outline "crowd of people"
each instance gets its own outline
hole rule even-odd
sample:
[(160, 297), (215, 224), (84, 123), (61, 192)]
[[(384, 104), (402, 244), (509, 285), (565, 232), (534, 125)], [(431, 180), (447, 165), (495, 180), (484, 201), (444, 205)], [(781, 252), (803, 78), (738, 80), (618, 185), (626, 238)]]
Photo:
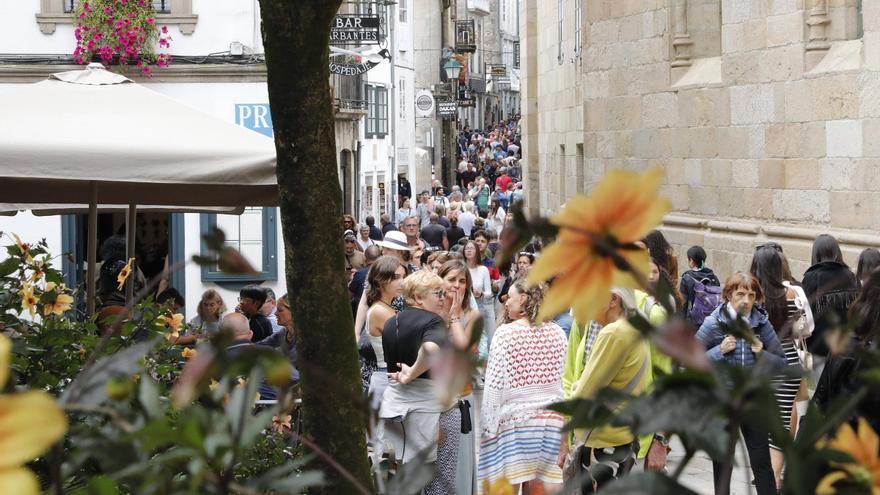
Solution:
[[(666, 469), (669, 440), (662, 431), (638, 439), (624, 426), (605, 426), (589, 431), (562, 432), (566, 419), (546, 406), (568, 398), (591, 398), (606, 386), (636, 395), (650, 389), (657, 373), (669, 373), (678, 365), (647, 342), (628, 320), (637, 311), (659, 326), (672, 316), (690, 321), (710, 360), (748, 368), (763, 360), (781, 370), (774, 383), (779, 417), (793, 436), (810, 400), (824, 408), (834, 398), (850, 393), (864, 383), (858, 374), (857, 348), (870, 344), (880, 322), (880, 309), (868, 303), (880, 292), (880, 251), (869, 249), (862, 253), (856, 274), (845, 264), (836, 239), (821, 234), (813, 245), (812, 264), (799, 282), (792, 274), (781, 245), (771, 242), (756, 247), (749, 269), (720, 277), (707, 264), (707, 252), (698, 245), (686, 250), (687, 269), (679, 274), (678, 255), (661, 232), (654, 230), (640, 244), (650, 255), (648, 282), (672, 287), (669, 305), (660, 304), (646, 291), (615, 287), (605, 296), (602, 313), (589, 323), (573, 320), (569, 311), (548, 322), (536, 320), (548, 286), (525, 284), (525, 277), (543, 247), (535, 241), (515, 256), (507, 272), (495, 267), (498, 231), (461, 218), (474, 209), (467, 201), (460, 202), (456, 221), (445, 214), (447, 205), (426, 193), (417, 203), (436, 207), (399, 216), (397, 226), (384, 217), (373, 238), (373, 223), (355, 228), (353, 219), (346, 218), (346, 254), (363, 251), (351, 268), (352, 307), (362, 363), (364, 388), (379, 416), (371, 446), (376, 461), (382, 453), (403, 464), (419, 459), (434, 462), (435, 476), (423, 493), (478, 493), (484, 483), (505, 478), (526, 493), (551, 493), (561, 488), (564, 467), (585, 473), (594, 481), (583, 488), (586, 493), (628, 473), (638, 462), (646, 471)], [(782, 485), (786, 461), (761, 420), (750, 418), (741, 425), (758, 494), (776, 494)], [(444, 347), (478, 354), (486, 363), (450, 404), (439, 399), (434, 385), (437, 357)], [(843, 356), (829, 356), (823, 335), (836, 323), (857, 314), (856, 336)], [(805, 380), (780, 372), (787, 365), (810, 369), (819, 380), (814, 391)], [(875, 396), (864, 399), (854, 414), (880, 418), (880, 402)], [(752, 328), (753, 339), (731, 336), (725, 330), (739, 317)], [(483, 330), (479, 346), (469, 348), (474, 325), (480, 319)], [(670, 316), (664, 306), (676, 309)]]

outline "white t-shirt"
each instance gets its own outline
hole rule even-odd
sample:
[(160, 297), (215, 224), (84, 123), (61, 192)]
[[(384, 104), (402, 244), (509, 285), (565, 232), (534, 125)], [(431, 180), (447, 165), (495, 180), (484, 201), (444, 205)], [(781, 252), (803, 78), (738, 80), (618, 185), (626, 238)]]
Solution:
[(475, 215), (469, 211), (465, 211), (459, 215), (458, 226), (464, 231), (465, 235), (470, 236), (473, 227), (476, 219)]
[(482, 264), (476, 267), (469, 267), (469, 271), (471, 276), (474, 289), (482, 293), (484, 301), (492, 296), (492, 286), (490, 274), (487, 267)]

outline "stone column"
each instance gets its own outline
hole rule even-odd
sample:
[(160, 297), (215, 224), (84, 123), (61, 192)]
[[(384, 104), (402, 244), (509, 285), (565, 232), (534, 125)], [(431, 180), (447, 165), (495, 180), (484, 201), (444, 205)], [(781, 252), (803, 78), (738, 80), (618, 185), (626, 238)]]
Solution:
[(808, 41), (805, 48), (805, 69), (809, 70), (816, 66), (825, 55), (830, 48), (830, 44), (828, 40), (827, 27), (830, 21), (828, 15), (827, 0), (809, 0), (808, 4), (810, 8), (807, 21), (808, 31)]
[(684, 67), (688, 67), (692, 64), (691, 57), (691, 47), (693, 43), (688, 33), (687, 18), (687, 0), (672, 0), (673, 10), (673, 39), (672, 43), (673, 49), (673, 60), (671, 64), (672, 68)]

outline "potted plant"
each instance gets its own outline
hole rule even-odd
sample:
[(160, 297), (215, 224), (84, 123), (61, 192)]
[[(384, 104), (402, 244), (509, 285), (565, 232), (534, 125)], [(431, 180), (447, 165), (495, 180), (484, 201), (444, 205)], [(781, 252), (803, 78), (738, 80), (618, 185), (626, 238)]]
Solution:
[(75, 12), (76, 20), (75, 34), (77, 45), (74, 54), (75, 61), (80, 64), (86, 64), (94, 60), (107, 64), (136, 65), (143, 75), (151, 77), (154, 67), (167, 67), (171, 61), (171, 55), (167, 53), (157, 53), (158, 50), (169, 48), (171, 39), (166, 25), (159, 26), (156, 22), (156, 15), (151, 3), (146, 0), (89, 0), (78, 2)]

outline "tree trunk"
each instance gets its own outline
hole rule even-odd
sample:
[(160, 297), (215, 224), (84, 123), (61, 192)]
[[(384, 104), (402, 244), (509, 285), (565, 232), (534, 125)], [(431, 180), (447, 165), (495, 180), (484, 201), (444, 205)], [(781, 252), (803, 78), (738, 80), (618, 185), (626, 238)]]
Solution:
[[(286, 278), (298, 339), (298, 362), (301, 372), (304, 433), (336, 462), (328, 462), (317, 457), (313, 466), (323, 470), (329, 484), (322, 493), (357, 493), (365, 488), (372, 491), (365, 441), (367, 410), (363, 396), (344, 266), (341, 219), (341, 190), (338, 182), (333, 111), (329, 86), (329, 34), (331, 22), (342, 0), (260, 0), (263, 38), (268, 72), (268, 89), (276, 148), (281, 217), (286, 257)], [(348, 472), (341, 475), (340, 468)]]

